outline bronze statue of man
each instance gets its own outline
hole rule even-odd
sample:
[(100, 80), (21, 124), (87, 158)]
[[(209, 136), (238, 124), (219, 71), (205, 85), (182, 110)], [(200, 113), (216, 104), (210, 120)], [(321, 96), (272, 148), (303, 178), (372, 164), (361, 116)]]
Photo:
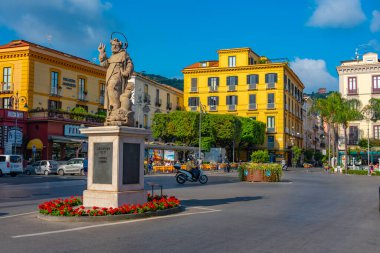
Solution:
[(108, 58), (105, 51), (105, 45), (101, 42), (98, 48), (100, 65), (108, 67), (106, 75), (106, 85), (104, 107), (111, 115), (111, 112), (120, 108), (121, 104), (120, 97), (126, 88), (128, 84), (128, 79), (132, 76), (134, 67), (132, 60), (126, 50), (128, 46), (127, 42), (124, 44), (116, 38), (110, 41), (112, 53), (111, 57)]

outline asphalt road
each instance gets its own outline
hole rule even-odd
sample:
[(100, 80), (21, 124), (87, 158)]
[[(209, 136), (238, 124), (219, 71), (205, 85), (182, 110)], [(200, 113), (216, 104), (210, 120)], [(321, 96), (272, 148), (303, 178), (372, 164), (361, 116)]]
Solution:
[[(208, 184), (190, 183), (179, 185), (175, 182), (173, 175), (146, 176), (144, 181), (164, 184), (164, 193), (178, 197), (187, 208), (184, 212), (174, 215), (138, 220), (111, 222), (55, 223), (36, 219), (36, 210), (38, 203), (53, 198), (74, 195), (81, 195), (86, 183), (85, 177), (75, 176), (61, 177), (57, 176), (7, 177), (0, 178), (0, 252), (183, 252), (345, 252), (380, 252), (380, 227), (379, 196), (380, 177), (335, 175), (325, 174), (317, 169), (311, 170), (296, 170), (286, 172), (281, 183), (256, 183), (238, 182), (236, 175), (210, 175)], [(146, 190), (151, 191), (147, 185)]]

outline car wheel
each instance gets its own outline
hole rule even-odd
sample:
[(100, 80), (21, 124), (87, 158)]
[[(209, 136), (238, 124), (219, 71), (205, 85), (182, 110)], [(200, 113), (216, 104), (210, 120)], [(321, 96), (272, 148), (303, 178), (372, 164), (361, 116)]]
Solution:
[(64, 171), (63, 170), (59, 170), (58, 173), (58, 175), (63, 176), (64, 175)]
[(80, 175), (84, 176), (85, 174), (83, 169), (80, 171)]
[(4, 176), (3, 175), (2, 171), (0, 169), (0, 177)]
[(47, 170), (45, 170), (44, 173), (45, 176), (48, 176), (49, 175), (49, 171)]

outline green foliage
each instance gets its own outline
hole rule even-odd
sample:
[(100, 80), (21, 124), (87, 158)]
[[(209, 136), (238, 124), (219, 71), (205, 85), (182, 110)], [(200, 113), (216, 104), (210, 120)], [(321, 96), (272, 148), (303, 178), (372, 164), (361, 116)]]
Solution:
[[(380, 140), (376, 139), (369, 139), (369, 144), (370, 148), (375, 147), (380, 147)], [(361, 148), (366, 149), (368, 148), (368, 139), (367, 139), (364, 138), (359, 140), (358, 144)]]
[(142, 74), (144, 76), (146, 76), (151, 79), (157, 82), (168, 85), (183, 91), (184, 84), (184, 80), (183, 79), (171, 78), (167, 78), (159, 75), (144, 73), (139, 73)]
[[(366, 170), (348, 170), (348, 174), (359, 175), (368, 175), (368, 171)], [(376, 171), (371, 175), (374, 176), (380, 176), (380, 171)], [(342, 173), (345, 173), (345, 170), (342, 170)]]
[(251, 155), (251, 161), (255, 163), (268, 163), (270, 159), (270, 157), (267, 150), (257, 150), (259, 151), (254, 151)]
[(264, 143), (265, 133), (265, 124), (262, 122), (256, 121), (249, 118), (243, 117), (238, 117), (238, 119), (241, 123), (242, 128), (240, 141), (242, 145), (247, 146), (260, 145)]
[(168, 130), (167, 126), (169, 122), (170, 118), (168, 115), (169, 114), (164, 114), (156, 113), (153, 118), (152, 121), (152, 134), (155, 139), (161, 139), (166, 142), (170, 142), (172, 140), (172, 136), (170, 132)]
[(317, 150), (314, 154), (314, 159), (317, 161), (321, 161), (322, 160), (324, 156), (321, 152)]
[(311, 162), (313, 157), (314, 151), (313, 149), (308, 149), (304, 151), (305, 162)]
[(296, 164), (301, 155), (302, 151), (302, 149), (297, 146), (293, 146), (291, 150), (292, 150), (292, 164), (294, 168)]

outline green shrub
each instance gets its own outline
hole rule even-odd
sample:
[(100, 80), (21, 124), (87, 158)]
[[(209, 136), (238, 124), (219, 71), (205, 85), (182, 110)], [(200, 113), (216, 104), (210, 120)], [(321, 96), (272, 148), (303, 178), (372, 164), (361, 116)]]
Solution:
[(254, 151), (251, 155), (251, 159), (253, 163), (268, 163), (270, 159), (270, 157), (267, 150), (257, 150), (259, 151)]

